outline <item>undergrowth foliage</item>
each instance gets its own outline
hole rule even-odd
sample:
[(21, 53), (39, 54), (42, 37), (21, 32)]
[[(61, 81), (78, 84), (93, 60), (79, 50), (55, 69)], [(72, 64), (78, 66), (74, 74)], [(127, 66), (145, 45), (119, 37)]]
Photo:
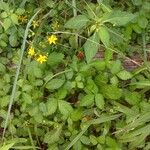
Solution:
[[(62, 1), (54, 0), (25, 0), (21, 1), (17, 0), (0, 0), (0, 104), (0, 150), (16, 149), (67, 150), (134, 150), (138, 149), (145, 150), (150, 150), (150, 65), (148, 59), (149, 55), (150, 33), (150, 4), (149, 0), (128, 0), (124, 1), (102, 0), (66, 0)], [(136, 65), (136, 69), (132, 70), (128, 68), (125, 69), (123, 63), (126, 59)], [(135, 55), (141, 56), (141, 62), (131, 59)], [(96, 58), (98, 54), (104, 57)]]

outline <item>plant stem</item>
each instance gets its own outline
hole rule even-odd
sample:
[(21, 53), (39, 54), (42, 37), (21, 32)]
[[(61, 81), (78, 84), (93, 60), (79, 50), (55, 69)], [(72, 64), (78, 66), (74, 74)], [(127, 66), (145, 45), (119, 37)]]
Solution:
[(50, 80), (46, 81), (44, 85), (42, 86), (45, 87), (47, 83), (55, 77), (68, 72), (73, 71), (70, 69), (66, 70), (65, 70), (61, 72), (59, 72), (54, 75), (50, 78), (48, 79)]
[(23, 56), (25, 48), (26, 42), (27, 37), (30, 26), (33, 20), (40, 11), (39, 9), (32, 17), (29, 21), (26, 27), (25, 34), (24, 33), (23, 43), (21, 49), (21, 53), (20, 58), (16, 72), (15, 79), (13, 85), (12, 93), (10, 98), (9, 103), (7, 114), (4, 126), (4, 129), (2, 135), (2, 140), (4, 140), (4, 138), (7, 126), (8, 126), (8, 122), (10, 115), (11, 110), (13, 103), (14, 98), (15, 96), (17, 83), (21, 67)]
[(35, 147), (34, 143), (31, 132), (29, 127), (27, 127), (30, 140), (31, 144), (32, 145), (34, 150), (36, 150)]
[[(76, 0), (72, 0), (73, 12), (74, 17), (78, 16), (77, 15), (76, 2)], [(76, 48), (77, 50), (78, 46), (78, 34), (75, 35)]]
[[(109, 47), (105, 47), (108, 49), (121, 56), (124, 58), (128, 59), (129, 60), (135, 64), (140, 67), (141, 65), (142, 67), (142, 65), (134, 60), (133, 60), (125, 55), (120, 51), (116, 50), (118, 49), (113, 49)], [(49, 32), (52, 34), (61, 34), (59, 33), (63, 34), (74, 35), (76, 35), (77, 33), (71, 32), (57, 31), (55, 32)], [(79, 37), (86, 40), (91, 41), (93, 43), (97, 44), (102, 47), (103, 47), (105, 46), (101, 44), (90, 39), (83, 36), (79, 34), (78, 35), (78, 37)]]
[(144, 61), (147, 61), (147, 54), (146, 49), (146, 45), (145, 32), (142, 34), (142, 38), (143, 46), (142, 44), (143, 48), (144, 56)]

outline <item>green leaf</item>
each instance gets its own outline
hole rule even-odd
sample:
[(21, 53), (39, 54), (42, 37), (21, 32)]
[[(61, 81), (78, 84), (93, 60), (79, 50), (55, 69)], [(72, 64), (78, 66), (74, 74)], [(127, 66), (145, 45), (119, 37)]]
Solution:
[(70, 36), (69, 41), (70, 46), (74, 49), (77, 47), (76, 38), (76, 36)]
[(0, 1), (0, 10), (3, 10), (7, 12), (10, 10), (9, 5), (10, 4), (2, 1)]
[(0, 73), (5, 73), (6, 71), (6, 69), (5, 64), (4, 66), (1, 62), (0, 64)]
[(125, 80), (131, 79), (133, 76), (131, 73), (125, 70), (121, 71), (117, 74), (117, 75), (120, 79)]
[(78, 140), (74, 146), (73, 144), (73, 149), (76, 150), (82, 150), (83, 149), (83, 145), (82, 145), (81, 141)]
[(63, 88), (62, 88), (60, 89), (59, 89), (56, 95), (58, 99), (64, 99), (65, 98), (67, 94), (67, 90)]
[(42, 78), (43, 71), (42, 73), (41, 67), (40, 69), (39, 66), (38, 62), (34, 61), (32, 61), (32, 63), (31, 61), (29, 65), (27, 65), (27, 73), (31, 76), (37, 77), (38, 78)]
[(32, 84), (35, 86), (42, 86), (43, 84), (43, 80), (39, 79), (35, 80), (36, 81)]
[(101, 7), (104, 12), (111, 12), (111, 10), (110, 6), (106, 3), (108, 5), (105, 5), (105, 2), (101, 1), (103, 0), (97, 0), (97, 1)]
[(39, 149), (39, 147), (29, 146), (13, 146), (12, 148), (16, 150), (16, 149), (20, 150), (24, 150), (35, 149)]
[(2, 107), (6, 107), (9, 103), (10, 96), (8, 94), (7, 96), (1, 97), (0, 106)]
[(142, 8), (147, 11), (150, 11), (150, 2), (146, 1), (145, 1), (143, 2), (142, 3)]
[(38, 112), (38, 113), (33, 116), (35, 117), (33, 117), (37, 124), (39, 124), (43, 123), (44, 118), (43, 117), (42, 113)]
[(89, 93), (92, 94), (97, 94), (98, 92), (98, 88), (94, 81), (92, 79), (88, 79), (87, 82), (87, 84), (84, 90), (85, 90), (85, 92), (89, 94)]
[(87, 63), (89, 63), (93, 58), (96, 54), (98, 50), (99, 46), (99, 40), (96, 32), (89, 38), (88, 38), (84, 45), (84, 49)]
[(121, 116), (120, 114), (116, 115), (110, 115), (112, 116), (108, 115), (110, 116), (106, 115), (101, 115), (100, 118), (96, 119), (94, 119), (90, 121), (89, 122), (82, 130), (83, 131), (78, 132), (80, 133), (76, 135), (74, 139), (72, 139), (72, 141), (68, 144), (64, 150), (69, 150), (75, 143), (76, 145), (76, 142), (80, 139), (90, 126), (90, 125), (94, 124), (98, 124), (113, 120), (114, 120)]
[(81, 119), (83, 115), (83, 113), (82, 109), (79, 108), (79, 109), (72, 110), (74, 111), (71, 113), (71, 117), (72, 121), (77, 121)]
[(58, 127), (57, 128), (52, 130), (52, 131), (46, 133), (44, 137), (44, 142), (49, 144), (53, 144), (59, 141), (60, 139), (60, 135), (62, 131), (62, 125), (58, 125)]
[(121, 62), (120, 60), (117, 60), (113, 62), (111, 68), (111, 73), (114, 74), (118, 73), (121, 69), (121, 65), (122, 67)]
[(86, 145), (90, 145), (91, 142), (90, 141), (89, 137), (83, 135), (80, 139), (81, 142)]
[(10, 18), (6, 18), (5, 20), (4, 18), (3, 26), (5, 30), (5, 31), (10, 27), (12, 23)]
[(0, 150), (8, 150), (13, 147), (13, 145), (16, 143), (11, 143), (6, 145), (5, 145), (1, 147), (0, 146)]
[(94, 135), (90, 135), (90, 141), (92, 144), (93, 145), (97, 145), (97, 140), (95, 136)]
[(22, 101), (28, 104), (31, 104), (32, 102), (32, 98), (29, 94), (25, 93), (22, 93)]
[(49, 115), (53, 114), (53, 112), (54, 114), (57, 109), (57, 99), (51, 98), (50, 97), (46, 103), (47, 111), (47, 113), (45, 114)]
[(89, 95), (85, 95), (85, 96), (81, 98), (80, 102), (80, 106), (91, 106), (94, 102), (94, 95), (92, 94), (87, 94)]
[[(2, 47), (6, 47), (7, 45), (7, 43), (5, 41), (1, 40), (0, 41), (0, 46)], [(0, 51), (1, 53), (1, 49)]]
[(39, 110), (44, 114), (42, 115), (46, 115), (47, 111), (47, 108), (45, 103), (43, 102), (42, 101), (39, 105)]
[(126, 26), (124, 33), (124, 37), (129, 40), (131, 39), (132, 33), (132, 28), (131, 24), (130, 24)]
[(95, 82), (97, 86), (101, 86), (103, 84), (108, 82), (109, 81), (108, 76), (107, 74), (103, 74), (101, 73), (96, 76), (95, 77)]
[(3, 12), (0, 14), (1, 18), (7, 18), (8, 16), (7, 12), (3, 11), (5, 12)]
[(42, 77), (42, 71), (39, 67), (38, 69), (38, 66), (36, 66), (32, 69), (34, 70), (29, 70), (32, 72), (29, 72), (35, 76), (35, 77), (40, 78)]
[(138, 24), (133, 24), (132, 27), (135, 32), (139, 34), (143, 31), (142, 30)]
[(65, 80), (63, 79), (53, 79), (47, 83), (46, 88), (50, 90), (54, 90), (58, 89), (64, 84)]
[(18, 45), (18, 41), (17, 40), (18, 36), (17, 33), (12, 33), (9, 37), (9, 42), (12, 47), (16, 47)]
[(143, 29), (147, 27), (148, 23), (148, 21), (146, 17), (142, 16), (138, 18), (138, 24), (142, 29), (143, 27)]
[(39, 113), (39, 109), (38, 106), (32, 106), (31, 109), (30, 107), (28, 112), (30, 116), (34, 116), (38, 114)]
[(51, 53), (50, 53), (48, 57), (48, 62), (47, 60), (48, 65), (52, 66), (50, 67), (55, 66), (62, 62), (64, 57), (64, 54), (55, 52)]
[(134, 105), (138, 104), (141, 100), (141, 95), (137, 92), (128, 92), (126, 93), (125, 94), (125, 99), (130, 105)]
[(95, 97), (95, 103), (96, 105), (99, 109), (103, 109), (104, 107), (105, 101), (104, 103), (104, 98), (102, 94), (96, 94)]
[(104, 15), (103, 20), (104, 23), (109, 22), (113, 24), (115, 26), (121, 26), (125, 25), (135, 18), (135, 15), (128, 12), (118, 10), (114, 10), (110, 13), (106, 13), (108, 14)]
[(85, 15), (79, 15), (75, 17), (74, 17), (67, 21), (67, 23), (65, 25), (66, 28), (75, 29), (80, 29), (84, 27), (85, 25), (86, 27), (86, 25), (89, 20)]
[(117, 77), (115, 76), (114, 76), (110, 79), (110, 83), (114, 85), (118, 85), (119, 81)]
[(98, 71), (102, 71), (105, 70), (106, 63), (104, 62), (106, 61), (101, 60), (103, 61), (99, 60), (95, 60), (97, 61), (94, 61), (89, 65), (93, 67)]
[(122, 90), (116, 86), (115, 85), (111, 85), (107, 84), (100, 87), (100, 92), (102, 93), (105, 98), (110, 99), (116, 100), (120, 98), (122, 95)]
[(67, 102), (63, 100), (59, 100), (58, 103), (59, 110), (61, 113), (63, 115), (67, 117), (70, 115), (73, 110), (73, 109), (70, 104), (70, 103)]
[(136, 85), (137, 88), (141, 88), (150, 87), (150, 81), (149, 80), (145, 80), (145, 81), (134, 82), (129, 85)]
[(23, 15), (25, 13), (25, 9), (23, 8), (17, 8), (16, 12), (15, 13), (19, 15)]
[(103, 44), (107, 47), (109, 47), (110, 43), (110, 36), (108, 31), (106, 27), (101, 26), (98, 31), (98, 33), (99, 37)]
[(13, 13), (13, 15), (12, 13), (10, 17), (11, 19), (11, 20), (13, 23), (18, 25), (18, 16), (17, 15)]
[(98, 143), (103, 144), (105, 143), (105, 135), (101, 135), (98, 137), (97, 138)]
[(22, 91), (26, 92), (24, 91), (29, 92), (34, 88), (30, 85), (26, 84), (25, 84), (23, 85), (22, 86)]
[(120, 139), (122, 142), (128, 142), (136, 140), (137, 137), (143, 134), (145, 134), (147, 136), (149, 133), (150, 135), (150, 129), (149, 131), (150, 125), (150, 124), (148, 124), (140, 128), (134, 130), (130, 132), (128, 132), (121, 136)]
[(142, 5), (143, 1), (142, 3), (142, 0), (132, 0), (132, 2), (135, 6), (139, 6)]
[(110, 137), (106, 137), (106, 143), (109, 147), (113, 148), (117, 148), (118, 146), (115, 140)]
[(10, 124), (8, 128), (9, 132), (13, 135), (17, 134), (16, 133), (16, 129), (17, 130), (15, 126), (12, 124)]
[(104, 55), (105, 60), (107, 64), (108, 64), (111, 59), (113, 59), (113, 51), (109, 49), (106, 49)]
[(84, 86), (83, 82), (77, 82), (77, 87), (83, 89), (84, 87)]

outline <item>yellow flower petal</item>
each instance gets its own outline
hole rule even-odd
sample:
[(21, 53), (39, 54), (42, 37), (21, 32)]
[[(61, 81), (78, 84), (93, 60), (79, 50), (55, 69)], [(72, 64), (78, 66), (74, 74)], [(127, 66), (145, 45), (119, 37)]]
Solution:
[(20, 15), (19, 17), (18, 15), (18, 20), (22, 23), (26, 23), (27, 21), (27, 15)]
[(59, 39), (55, 36), (57, 35), (52, 35), (48, 37), (48, 40), (49, 44), (53, 44), (51, 43), (56, 44), (56, 41)]
[(36, 59), (36, 61), (42, 64), (42, 63), (47, 61), (47, 56), (43, 55), (40, 54)]
[(35, 49), (32, 47), (31, 46), (28, 50), (28, 55), (33, 56), (35, 55)]
[(38, 21), (34, 21), (33, 20), (32, 25), (34, 29), (39, 26), (39, 25)]

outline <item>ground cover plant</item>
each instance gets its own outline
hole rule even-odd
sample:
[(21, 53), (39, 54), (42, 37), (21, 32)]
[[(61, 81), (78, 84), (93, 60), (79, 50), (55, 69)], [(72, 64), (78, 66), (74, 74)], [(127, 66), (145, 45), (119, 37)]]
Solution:
[(0, 0), (0, 150), (16, 149), (67, 150), (150, 150), (150, 58), (149, 49), (150, 39), (150, 4), (149, 0), (90, 0), (66, 0), (62, 1), (56, 0)]

